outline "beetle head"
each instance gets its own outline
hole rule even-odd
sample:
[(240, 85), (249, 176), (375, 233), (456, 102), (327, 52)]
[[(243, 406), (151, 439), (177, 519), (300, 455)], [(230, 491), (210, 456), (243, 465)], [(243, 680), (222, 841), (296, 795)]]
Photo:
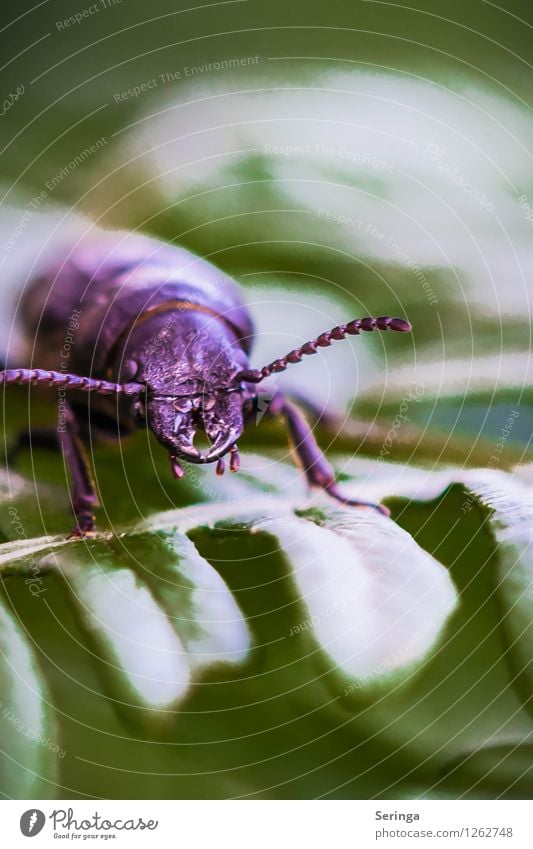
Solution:
[[(197, 387), (189, 393), (170, 396), (155, 395), (148, 399), (146, 412), (149, 426), (157, 438), (168, 450), (172, 461), (184, 460), (191, 463), (201, 464), (214, 462), (220, 459), (234, 447), (243, 430), (243, 397), (239, 389), (216, 391), (206, 385), (201, 392)], [(209, 443), (208, 447), (201, 451), (194, 443), (197, 436), (201, 433), (205, 434)], [(179, 464), (175, 462), (172, 467), (176, 475), (180, 477)]]

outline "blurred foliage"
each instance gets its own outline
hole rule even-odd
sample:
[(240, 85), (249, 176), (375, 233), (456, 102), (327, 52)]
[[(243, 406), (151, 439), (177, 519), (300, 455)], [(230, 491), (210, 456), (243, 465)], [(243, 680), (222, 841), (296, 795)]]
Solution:
[[(403, 4), (337, 0), (326, 5), (295, 2), (289, 7), (278, 0), (261, 0), (212, 3), (172, 3), (167, 0), (154, 0), (149, 9), (141, 2), (110, 3), (108, 10), (87, 17), (81, 23), (58, 29), (58, 23), (87, 6), (75, 7), (67, 0), (36, 5), (29, 0), (21, 0), (15, 11), (8, 3), (2, 6), (0, 21), (9, 51), (3, 72), (3, 91), (14, 91), (22, 82), (27, 90), (16, 111), (10, 110), (8, 134), (20, 133), (4, 159), (3, 173), (17, 174), (26, 169), (25, 183), (36, 187), (77, 152), (102, 134), (109, 136), (130, 121), (140, 106), (134, 99), (113, 109), (113, 94), (159, 75), (235, 56), (261, 56), (260, 78), (270, 81), (272, 72), (284, 81), (289, 76), (297, 84), (306, 77), (317, 56), (329, 63), (348, 61), (372, 69), (388, 68), (429, 78), (468, 75), (476, 84), (488, 82), (531, 104), (531, 88), (525, 73), (529, 44), (530, 5), (524, 0), (508, 0), (499, 7), (479, 0), (468, 3), (419, 0), (407, 7)], [(301, 57), (272, 71), (270, 57)], [(175, 82), (178, 93), (189, 84), (187, 77)], [(156, 99), (160, 92), (147, 92), (148, 98)]]

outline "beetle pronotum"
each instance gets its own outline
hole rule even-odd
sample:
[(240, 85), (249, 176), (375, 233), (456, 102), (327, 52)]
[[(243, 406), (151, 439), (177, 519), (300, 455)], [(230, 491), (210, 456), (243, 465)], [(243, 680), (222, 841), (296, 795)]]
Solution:
[[(77, 523), (71, 534), (81, 536), (93, 530), (97, 497), (82, 442), (90, 429), (127, 433), (137, 426), (148, 426), (168, 452), (174, 477), (183, 477), (182, 461), (195, 464), (216, 463), (218, 475), (224, 472), (224, 457), (229, 454), (231, 472), (239, 469), (237, 442), (253, 410), (261, 381), (344, 337), (378, 329), (406, 332), (412, 328), (407, 320), (385, 316), (357, 319), (329, 330), (258, 370), (250, 368), (249, 359), (254, 333), (251, 319), (237, 284), (222, 277), (215, 266), (183, 249), (139, 235), (97, 231), (32, 281), (20, 304), (26, 338), (34, 340), (32, 359), (40, 368), (8, 369), (0, 373), (0, 383), (55, 387), (62, 397), (57, 437), (72, 478), (72, 504)], [(304, 416), (291, 400), (278, 391), (270, 405), (269, 415), (283, 415), (307, 480), (344, 504), (369, 506), (388, 514), (385, 507), (350, 498), (340, 492), (332, 469), (319, 448)], [(74, 344), (65, 345), (65, 330), (73, 313), (76, 317)], [(193, 442), (198, 431), (204, 431), (210, 446), (202, 452)], [(83, 402), (83, 392), (90, 393), (89, 404)]]

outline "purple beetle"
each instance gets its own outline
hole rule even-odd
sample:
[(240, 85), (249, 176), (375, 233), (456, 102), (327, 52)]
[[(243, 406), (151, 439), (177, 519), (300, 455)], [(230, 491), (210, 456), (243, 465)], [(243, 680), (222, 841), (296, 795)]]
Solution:
[[(25, 336), (34, 341), (30, 362), (38, 362), (39, 368), (8, 369), (0, 373), (0, 383), (54, 387), (58, 393), (59, 422), (55, 432), (72, 477), (72, 506), (77, 521), (71, 535), (80, 537), (94, 530), (94, 508), (98, 502), (83, 444), (90, 434), (126, 435), (136, 427), (149, 427), (168, 452), (174, 477), (183, 477), (182, 461), (195, 464), (216, 463), (218, 475), (224, 472), (224, 457), (229, 454), (230, 470), (236, 472), (239, 466), (237, 442), (247, 421), (257, 408), (258, 386), (264, 379), (339, 339), (376, 329), (406, 332), (412, 328), (405, 319), (386, 317), (356, 319), (326, 332), (259, 370), (248, 367), (254, 332), (251, 319), (238, 287), (210, 263), (181, 248), (136, 234), (92, 231), (31, 282), (20, 303)], [(345, 497), (338, 489), (333, 470), (320, 450), (305, 417), (291, 401), (278, 391), (268, 408), (269, 415), (283, 415), (307, 480), (344, 504), (371, 506), (387, 515), (386, 507)], [(209, 446), (201, 452), (195, 443), (197, 432), (203, 432)]]

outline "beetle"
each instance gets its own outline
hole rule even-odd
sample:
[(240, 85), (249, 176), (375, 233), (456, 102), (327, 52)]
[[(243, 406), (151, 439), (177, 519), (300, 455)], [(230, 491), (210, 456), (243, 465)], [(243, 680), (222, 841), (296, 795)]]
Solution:
[[(183, 462), (195, 464), (216, 463), (217, 474), (223, 474), (227, 455), (231, 472), (239, 469), (238, 439), (257, 406), (260, 382), (335, 341), (373, 329), (407, 332), (412, 327), (405, 319), (386, 316), (356, 319), (325, 332), (259, 369), (249, 367), (254, 333), (252, 321), (237, 283), (221, 274), (215, 266), (187, 250), (144, 235), (93, 229), (35, 276), (20, 300), (23, 334), (34, 346), (28, 361), (40, 367), (12, 368), (0, 372), (0, 383), (54, 387), (58, 395), (58, 422), (55, 434), (72, 479), (72, 506), (76, 522), (70, 536), (85, 536), (95, 529), (94, 507), (99, 504), (84, 447), (91, 433), (124, 436), (138, 427), (149, 427), (168, 454), (175, 479), (184, 476)], [(386, 507), (345, 496), (336, 483), (334, 472), (318, 446), (308, 422), (293, 401), (277, 391), (267, 413), (284, 416), (297, 455), (308, 482), (344, 504), (372, 507), (388, 516)], [(202, 431), (208, 446), (201, 451), (194, 440)]]

